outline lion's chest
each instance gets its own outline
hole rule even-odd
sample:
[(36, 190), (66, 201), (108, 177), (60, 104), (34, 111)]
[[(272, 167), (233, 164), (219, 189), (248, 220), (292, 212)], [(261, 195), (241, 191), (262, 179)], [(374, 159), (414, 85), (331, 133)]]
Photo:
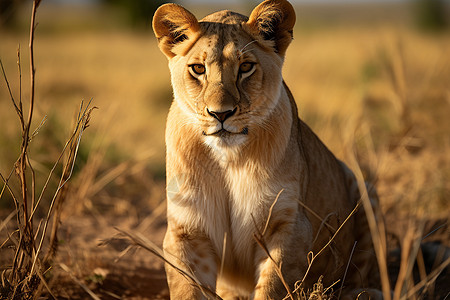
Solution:
[(233, 268), (240, 273), (245, 272), (253, 273), (254, 267), (254, 259), (255, 245), (254, 234), (263, 228), (268, 208), (272, 203), (270, 199), (276, 197), (270, 191), (270, 186), (253, 170), (246, 168), (227, 168), (225, 176), (226, 185), (217, 190), (218, 194), (227, 194), (224, 198), (226, 210), (216, 212), (216, 215), (227, 214), (221, 218), (227, 221), (224, 227), (208, 228), (210, 235), (213, 242), (216, 246), (219, 256), (222, 256), (224, 236), (226, 231), (225, 265)]

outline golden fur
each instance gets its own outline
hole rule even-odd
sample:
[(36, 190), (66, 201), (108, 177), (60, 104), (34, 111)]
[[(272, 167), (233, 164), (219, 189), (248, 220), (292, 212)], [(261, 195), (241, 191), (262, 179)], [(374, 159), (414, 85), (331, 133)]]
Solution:
[[(286, 0), (268, 0), (255, 7), (249, 18), (229, 11), (216, 12), (199, 21), (187, 10), (175, 4), (167, 4), (160, 7), (154, 15), (153, 26), (161, 51), (168, 57), (174, 96), (174, 100), (169, 113), (166, 126), (168, 227), (164, 242), (166, 257), (175, 257), (175, 264), (181, 269), (191, 273), (203, 284), (226, 299), (281, 299), (287, 294), (273, 263), (255, 240), (254, 234), (264, 231), (270, 208), (277, 196), (263, 240), (273, 260), (281, 265), (283, 276), (292, 291), (295, 281), (302, 279), (308, 267), (307, 254), (311, 251), (317, 253), (327, 242), (355, 206), (359, 198), (356, 182), (351, 171), (330, 152), (309, 128), (298, 117), (296, 105), (289, 90), (283, 81), (281, 72), (286, 50), (292, 38), (292, 30), (295, 23), (295, 11)], [(356, 288), (365, 288), (365, 280), (372, 265), (371, 242), (363, 214), (359, 213), (348, 222), (327, 249), (314, 263), (306, 278), (305, 286), (310, 287), (322, 274), (326, 285), (342, 278), (355, 240), (359, 241), (344, 286), (349, 295), (355, 295)], [(165, 266), (172, 299), (199, 299), (205, 296), (174, 268)]]

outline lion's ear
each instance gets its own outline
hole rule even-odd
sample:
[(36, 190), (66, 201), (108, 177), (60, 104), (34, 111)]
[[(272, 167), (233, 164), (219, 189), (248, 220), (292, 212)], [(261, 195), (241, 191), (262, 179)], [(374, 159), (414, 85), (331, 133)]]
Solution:
[(200, 29), (198, 21), (194, 15), (184, 8), (176, 4), (165, 4), (158, 8), (154, 15), (152, 24), (155, 35), (157, 37), (160, 49), (169, 59), (177, 55), (172, 51), (174, 46), (184, 41), (192, 38)]
[(285, 0), (266, 0), (257, 6), (252, 12), (247, 23), (251, 30), (260, 35), (263, 39), (275, 41), (275, 51), (283, 57), (293, 37), (293, 29), (296, 19), (295, 12), (291, 4)]

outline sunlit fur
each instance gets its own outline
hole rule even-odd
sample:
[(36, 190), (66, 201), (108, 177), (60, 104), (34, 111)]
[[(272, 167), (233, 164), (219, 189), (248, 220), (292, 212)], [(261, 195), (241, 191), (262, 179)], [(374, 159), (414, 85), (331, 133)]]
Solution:
[[(226, 299), (282, 299), (286, 293), (273, 263), (262, 248), (255, 243), (254, 235), (264, 230), (271, 206), (279, 194), (263, 238), (272, 259), (282, 268), (283, 276), (290, 288), (306, 274), (308, 251), (318, 252), (327, 242), (356, 204), (359, 196), (353, 174), (333, 156), (308, 127), (298, 118), (296, 105), (289, 90), (283, 81), (281, 72), (286, 50), (292, 38), (295, 14), (291, 5), (285, 0), (269, 0), (260, 4), (251, 14), (250, 18), (228, 11), (217, 12), (199, 21), (189, 12), (180, 6), (173, 4), (164, 5), (154, 14), (153, 27), (161, 49), (169, 61), (174, 98), (168, 117), (166, 130), (167, 168), (168, 227), (164, 243), (165, 254), (181, 269), (192, 273), (200, 282)], [(342, 277), (354, 241), (358, 239), (358, 250), (352, 259), (357, 270), (352, 267), (346, 281), (349, 289), (362, 287), (370, 268), (371, 244), (363, 214), (359, 214), (347, 223), (331, 245), (315, 263), (306, 278), (306, 286), (311, 286), (322, 274), (327, 285)], [(171, 299), (198, 299), (203, 297), (197, 288), (170, 266), (166, 266)], [(211, 112), (234, 112), (221, 123)], [(246, 73), (239, 73), (240, 64), (248, 62), (255, 65)], [(205, 65), (205, 73), (194, 74), (191, 65)]]

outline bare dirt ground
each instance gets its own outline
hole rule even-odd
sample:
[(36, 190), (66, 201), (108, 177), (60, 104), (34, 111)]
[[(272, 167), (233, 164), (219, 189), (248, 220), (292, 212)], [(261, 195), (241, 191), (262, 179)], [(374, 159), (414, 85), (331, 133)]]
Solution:
[[(130, 230), (129, 218), (110, 218), (100, 222), (95, 215), (85, 215), (71, 218), (60, 227), (60, 238), (65, 241), (60, 247), (58, 256), (56, 261), (57, 275), (51, 283), (53, 293), (60, 299), (87, 299), (91, 298), (87, 290), (91, 291), (101, 299), (170, 299), (164, 270), (163, 262), (155, 256), (143, 249), (133, 247), (127, 249), (131, 242), (121, 237), (114, 238), (119, 234), (118, 229)], [(158, 216), (145, 230), (133, 229), (143, 234), (150, 240), (160, 246), (165, 232), (166, 225), (163, 216)], [(104, 241), (113, 238), (108, 242)]]

